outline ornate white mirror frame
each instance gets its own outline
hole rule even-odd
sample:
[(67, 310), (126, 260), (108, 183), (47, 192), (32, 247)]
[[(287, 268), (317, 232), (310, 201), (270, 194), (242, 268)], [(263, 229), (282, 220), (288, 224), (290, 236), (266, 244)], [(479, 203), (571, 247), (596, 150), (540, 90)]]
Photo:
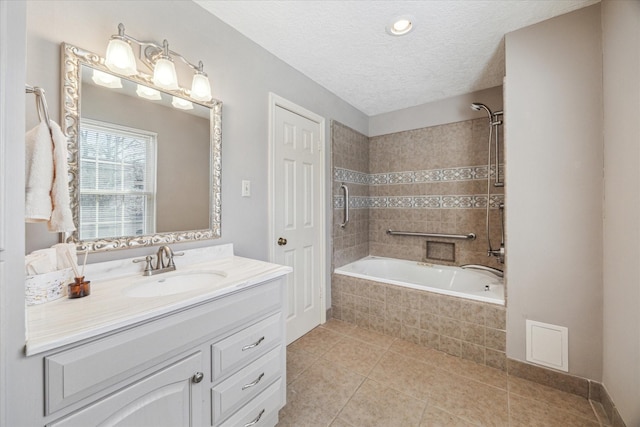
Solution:
[[(104, 64), (104, 58), (94, 53), (67, 43), (62, 43), (62, 104), (63, 116), (62, 127), (68, 139), (69, 162), (69, 186), (74, 223), (77, 230), (65, 237), (67, 242), (75, 242), (80, 250), (95, 252), (165, 244), (219, 238), (221, 234), (221, 122), (222, 102), (214, 100), (207, 102), (197, 100), (191, 97), (188, 91), (183, 88), (176, 90), (165, 90), (154, 85), (151, 76), (140, 72), (131, 76), (120, 75), (108, 69)], [(144, 235), (124, 236), (91, 240), (79, 240), (80, 220), (79, 185), (79, 129), (81, 109), (81, 74), (83, 65), (134, 82), (206, 107), (210, 110), (210, 172), (209, 182), (210, 196), (209, 219), (210, 228), (186, 231), (164, 232)], [(190, 165), (176, 165), (177, 170)]]

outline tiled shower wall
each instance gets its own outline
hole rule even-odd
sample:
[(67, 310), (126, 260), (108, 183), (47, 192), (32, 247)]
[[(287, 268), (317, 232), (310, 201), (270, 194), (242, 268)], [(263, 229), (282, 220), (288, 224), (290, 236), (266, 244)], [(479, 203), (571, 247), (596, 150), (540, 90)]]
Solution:
[[(374, 255), (451, 265), (480, 264), (502, 268), (495, 258), (487, 256), (487, 236), (485, 231), (486, 175), (496, 172), (487, 168), (489, 130), (487, 119), (476, 119), (369, 138), (337, 122), (332, 123), (334, 219), (334, 268), (368, 255)], [(492, 186), (490, 204), (491, 243), (495, 250), (499, 247), (501, 232), (500, 213), (496, 206), (504, 200), (504, 189)], [(474, 241), (387, 235), (387, 230), (457, 234), (475, 233), (477, 237)], [(344, 229), (338, 225), (343, 221), (343, 194), (339, 187), (343, 181), (350, 189), (350, 222)], [(504, 159), (501, 140), (500, 158)], [(427, 240), (430, 250), (427, 258)]]
[[(487, 119), (477, 119), (408, 131), (370, 138), (369, 174), (383, 178), (369, 187), (370, 195), (374, 200), (388, 198), (388, 207), (371, 209), (369, 216), (369, 247), (371, 255), (383, 256), (452, 265), (479, 264), (502, 268), (495, 258), (487, 256), (487, 239), (485, 229), (486, 208), (488, 144), (489, 131)], [(501, 231), (498, 204), (503, 201), (504, 189), (491, 185), (490, 212), (491, 240), (494, 250), (499, 247)], [(435, 233), (460, 234), (476, 233), (477, 238), (473, 241), (386, 235), (386, 229)], [(436, 250), (436, 259), (427, 258), (427, 241), (445, 243), (444, 248), (455, 246), (454, 253), (442, 255), (450, 259), (448, 255), (454, 255), (454, 261), (441, 260)]]

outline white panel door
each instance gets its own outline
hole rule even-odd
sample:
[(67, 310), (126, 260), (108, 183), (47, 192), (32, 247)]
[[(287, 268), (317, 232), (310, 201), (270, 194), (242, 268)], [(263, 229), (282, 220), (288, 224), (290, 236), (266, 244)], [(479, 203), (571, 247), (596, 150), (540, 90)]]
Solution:
[(323, 210), (322, 199), (322, 155), (321, 124), (276, 104), (273, 114), (273, 167), (274, 239), (273, 262), (293, 267), (293, 272), (287, 276), (288, 307), (287, 328), (287, 344), (293, 341), (320, 324), (322, 312), (321, 284), (323, 252), (321, 218)]

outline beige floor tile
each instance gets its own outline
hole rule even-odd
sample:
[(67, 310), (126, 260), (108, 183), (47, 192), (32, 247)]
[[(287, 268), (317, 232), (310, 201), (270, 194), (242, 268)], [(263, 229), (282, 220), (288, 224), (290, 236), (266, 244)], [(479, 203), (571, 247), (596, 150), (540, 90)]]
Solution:
[(510, 395), (517, 395), (523, 397), (540, 401), (557, 409), (572, 413), (588, 419), (597, 423), (597, 418), (588, 400), (579, 396), (565, 392), (520, 378), (509, 376), (508, 381)]
[(289, 346), (287, 349), (287, 360), (286, 365), (287, 383), (291, 383), (293, 381), (306, 369), (314, 362), (319, 359), (320, 356), (303, 350), (298, 349), (295, 347)]
[(350, 330), (356, 327), (354, 324), (335, 319), (331, 318), (324, 324), (320, 326), (323, 328), (328, 329), (334, 332), (345, 334)]
[(302, 350), (313, 354), (322, 355), (346, 336), (337, 333), (325, 328), (317, 327), (294, 342), (289, 346), (297, 350)]
[(395, 338), (369, 330), (357, 327), (348, 331), (347, 330), (347, 335), (351, 337), (375, 346), (387, 349), (389, 348), (395, 339)]
[(420, 427), (473, 427), (475, 425), (443, 410), (433, 405), (428, 404), (421, 421)]
[(426, 403), (384, 386), (372, 380), (366, 380), (340, 413), (340, 418), (355, 426), (382, 427), (401, 427), (418, 426)]
[(340, 418), (336, 418), (338, 419), (334, 420), (330, 427), (358, 427), (353, 425), (348, 423), (342, 419)]
[[(314, 406), (306, 406), (297, 402), (294, 404), (287, 404), (280, 412), (278, 427), (298, 427), (305, 426), (324, 427), (329, 426), (333, 418), (330, 414), (324, 413), (321, 408)], [(291, 400), (288, 396), (288, 401)]]
[(467, 360), (445, 354), (440, 360), (439, 367), (448, 371), (503, 390), (507, 390), (507, 376), (506, 372)]
[(279, 426), (312, 427), (414, 426), (431, 427), (511, 426), (516, 427), (591, 427), (611, 425), (599, 403), (516, 377), (508, 377), (504, 372), (452, 356), (441, 352), (332, 319), (287, 347), (287, 405), (281, 410)]
[(435, 366), (439, 365), (444, 353), (438, 351), (430, 348), (401, 339), (398, 339), (393, 342), (389, 348), (389, 351), (400, 354), (406, 357), (412, 358)]
[(429, 385), (428, 393), (429, 401), (448, 412), (472, 423), (487, 426), (508, 426), (508, 399), (506, 390), (502, 390), (440, 369), (437, 375)]
[(284, 409), (285, 415), (290, 416), (295, 413), (302, 417), (306, 411), (330, 416), (327, 424), (336, 416), (363, 381), (364, 377), (324, 360), (320, 359), (303, 372), (297, 379), (287, 386), (287, 404)]
[(420, 400), (426, 401), (429, 396), (430, 385), (436, 379), (437, 371), (435, 367), (401, 355), (391, 352), (387, 352), (376, 365), (369, 375), (369, 377), (385, 386), (409, 395)]
[(558, 409), (543, 402), (538, 400), (530, 399), (514, 394), (510, 394), (509, 398), (510, 412), (510, 426), (515, 427), (598, 427), (600, 424), (572, 413)]
[(369, 373), (382, 356), (385, 350), (380, 347), (373, 346), (357, 340), (347, 339), (339, 342), (321, 357), (331, 362), (336, 363), (349, 370), (364, 376), (368, 375)]
[(394, 341), (389, 350), (407, 357), (413, 358), (440, 368), (501, 389), (507, 390), (507, 376), (505, 372), (500, 370), (481, 365), (474, 362), (449, 355), (440, 351), (422, 346), (403, 340), (398, 339)]

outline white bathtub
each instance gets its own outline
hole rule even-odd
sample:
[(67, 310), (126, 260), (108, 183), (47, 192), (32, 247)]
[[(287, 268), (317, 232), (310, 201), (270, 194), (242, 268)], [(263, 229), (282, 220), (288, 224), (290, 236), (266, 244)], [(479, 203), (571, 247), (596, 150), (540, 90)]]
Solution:
[(335, 269), (335, 273), (394, 285), (490, 303), (504, 305), (504, 287), (503, 280), (492, 273), (475, 270), (389, 258), (370, 256)]

